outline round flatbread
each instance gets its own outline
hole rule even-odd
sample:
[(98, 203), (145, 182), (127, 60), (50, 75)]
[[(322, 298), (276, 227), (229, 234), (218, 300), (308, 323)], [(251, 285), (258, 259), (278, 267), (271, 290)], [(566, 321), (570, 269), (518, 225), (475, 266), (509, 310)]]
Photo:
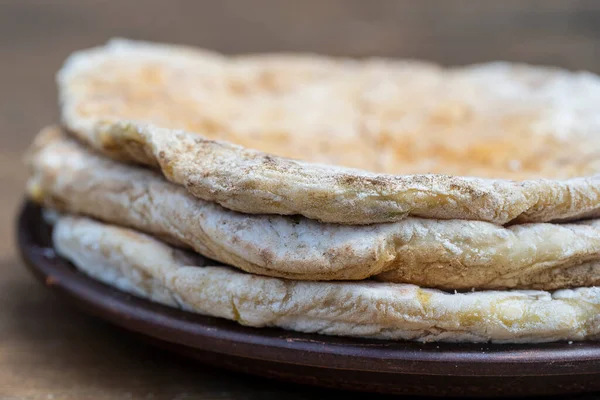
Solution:
[(417, 284), (421, 286), (461, 290), (514, 288), (547, 290), (600, 284), (600, 220), (568, 224), (534, 223), (504, 227), (482, 221), (436, 220), (409, 217), (394, 223), (354, 226), (322, 223), (302, 217), (242, 214), (194, 197), (180, 186), (169, 182), (153, 171), (119, 163), (91, 152), (56, 128), (48, 128), (37, 137), (28, 154), (30, 177), (28, 188), (30, 197), (41, 203), (67, 211), (91, 216), (113, 224), (128, 226), (158, 236), (171, 243), (191, 248), (208, 257), (256, 274), (305, 280), (358, 280), (374, 276), (378, 280)]
[(447, 69), (428, 63), (372, 59), (360, 61), (305, 55), (269, 55), (226, 57), (215, 53), (182, 47), (114, 39), (105, 46), (77, 52), (68, 59), (58, 75), (63, 123), (73, 134), (109, 156), (158, 168), (169, 180), (184, 186), (195, 196), (243, 213), (298, 214), (321, 221), (348, 224), (365, 224), (398, 221), (408, 216), (442, 219), (468, 219), (504, 224), (511, 222), (542, 222), (598, 216), (600, 208), (600, 123), (595, 106), (600, 99), (600, 80), (595, 74), (504, 63), (494, 63)]
[(540, 291), (490, 291), (460, 294), (451, 294), (432, 289), (422, 289), (413, 285), (373, 282), (306, 282), (257, 276), (240, 272), (225, 266), (215, 266), (201, 257), (175, 249), (148, 236), (131, 230), (107, 225), (87, 219), (66, 216), (59, 219), (53, 231), (54, 246), (58, 254), (73, 262), (76, 267), (93, 277), (118, 288), (152, 300), (193, 312), (230, 319), (245, 325), (260, 327), (273, 326), (296, 331), (349, 336), (427, 341), (470, 342), (542, 342), (562, 340), (590, 340), (600, 338), (600, 288), (582, 288), (551, 293)]

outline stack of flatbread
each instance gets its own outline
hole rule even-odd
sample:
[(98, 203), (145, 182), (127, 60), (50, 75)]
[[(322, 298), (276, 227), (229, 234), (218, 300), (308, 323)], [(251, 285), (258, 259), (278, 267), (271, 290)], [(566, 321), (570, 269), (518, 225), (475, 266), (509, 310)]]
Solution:
[(225, 318), (254, 327), (274, 326), (296, 331), (388, 339), (477, 342), (533, 342), (600, 339), (600, 233), (600, 78), (592, 74), (504, 63), (448, 68), (418, 61), (379, 59), (355, 60), (303, 54), (225, 55), (185, 47), (114, 39), (104, 46), (80, 51), (69, 57), (57, 76), (62, 117), (61, 125), (44, 128), (27, 153), (29, 198), (43, 205), (54, 223), (53, 238), (57, 253), (91, 276), (125, 291), (185, 310)]

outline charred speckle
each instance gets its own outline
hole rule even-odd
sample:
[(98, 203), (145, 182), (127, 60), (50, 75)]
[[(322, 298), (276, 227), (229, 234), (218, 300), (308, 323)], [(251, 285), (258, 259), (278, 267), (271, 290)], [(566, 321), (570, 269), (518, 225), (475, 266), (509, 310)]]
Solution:
[(351, 185), (355, 184), (358, 180), (358, 178), (354, 176), (350, 175), (343, 175), (345, 176), (341, 176), (338, 180), (339, 183), (343, 185)]
[(262, 259), (264, 261), (264, 265), (267, 266), (273, 264), (274, 254), (270, 249), (264, 249), (260, 250), (259, 255)]
[(265, 155), (263, 156), (262, 157), (262, 163), (261, 167), (266, 168), (273, 170), (282, 172), (288, 170), (289, 168), (288, 164), (283, 160), (277, 158), (270, 155)]
[(345, 175), (338, 178), (338, 182), (343, 185), (360, 185), (381, 186), (385, 186), (387, 183), (384, 178), (376, 177), (362, 177), (349, 175)]
[(265, 155), (263, 158), (263, 162), (265, 165), (269, 165), (274, 166), (276, 163), (272, 156), (268, 155)]
[(374, 186), (384, 186), (386, 185), (386, 181), (384, 178), (378, 177), (365, 177), (361, 180), (365, 183), (367, 183)]
[(455, 183), (450, 183), (449, 185), (449, 189), (467, 194), (471, 197), (474, 198), (483, 197), (484, 193), (474, 188), (469, 185), (459, 185)]

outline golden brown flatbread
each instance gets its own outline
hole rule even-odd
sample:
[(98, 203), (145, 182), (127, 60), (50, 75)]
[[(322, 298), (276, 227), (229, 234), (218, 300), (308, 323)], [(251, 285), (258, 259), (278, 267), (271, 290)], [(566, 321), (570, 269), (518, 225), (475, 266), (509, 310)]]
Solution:
[(299, 214), (328, 223), (363, 224), (396, 221), (409, 215), (427, 218), (482, 220), (495, 223), (552, 221), (598, 216), (600, 201), (600, 123), (595, 106), (600, 98), (600, 79), (594, 74), (506, 63), (494, 63), (447, 69), (432, 64), (413, 61), (372, 59), (360, 61), (308, 55), (276, 54), (231, 57), (185, 47), (114, 39), (105, 46), (77, 52), (69, 58), (58, 75), (63, 122), (74, 134), (105, 154), (159, 168), (168, 179), (185, 186), (195, 196), (244, 213)]

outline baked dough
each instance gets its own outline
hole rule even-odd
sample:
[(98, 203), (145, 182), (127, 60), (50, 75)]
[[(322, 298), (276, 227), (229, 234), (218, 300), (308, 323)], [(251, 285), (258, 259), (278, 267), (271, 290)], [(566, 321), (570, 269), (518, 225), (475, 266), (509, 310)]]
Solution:
[(410, 217), (394, 223), (354, 226), (322, 223), (302, 217), (242, 214), (193, 197), (182, 187), (169, 182), (151, 170), (119, 163), (91, 152), (56, 128), (52, 127), (42, 132), (36, 139), (28, 154), (30, 177), (28, 188), (30, 197), (43, 204), (67, 211), (91, 216), (114, 224), (127, 226), (158, 236), (173, 244), (191, 248), (208, 257), (256, 274), (306, 280), (358, 280), (373, 276), (379, 280), (417, 284), (421, 286), (460, 290), (514, 288), (552, 289), (600, 284), (600, 220), (566, 224), (534, 223), (504, 227), (481, 221), (435, 220)]
[(371, 59), (362, 61), (307, 55), (228, 56), (184, 47), (114, 39), (105, 46), (82, 51), (70, 56), (58, 75), (63, 124), (75, 135), (109, 156), (158, 168), (170, 180), (186, 187), (193, 195), (243, 213), (298, 214), (325, 222), (364, 224), (397, 221), (410, 215), (425, 218), (481, 220), (503, 225), (509, 222), (541, 222), (598, 216), (600, 203), (600, 123), (595, 105), (600, 101), (600, 79), (594, 74), (506, 63), (494, 63), (446, 69), (436, 65), (413, 61)]
[(59, 219), (53, 231), (54, 246), (58, 254), (73, 262), (76, 267), (95, 278), (125, 291), (188, 311), (234, 320), (244, 325), (259, 327), (273, 326), (302, 332), (399, 340), (463, 342), (510, 342), (521, 343), (566, 340), (596, 340), (600, 338), (600, 288), (580, 288), (573, 290), (560, 290), (552, 293), (541, 291), (489, 291), (461, 294), (451, 294), (432, 289), (422, 289), (413, 285), (376, 282), (307, 282), (257, 276), (240, 272), (225, 266), (215, 266), (201, 257), (175, 249), (148, 236), (131, 230), (103, 224), (89, 219), (65, 216)]

